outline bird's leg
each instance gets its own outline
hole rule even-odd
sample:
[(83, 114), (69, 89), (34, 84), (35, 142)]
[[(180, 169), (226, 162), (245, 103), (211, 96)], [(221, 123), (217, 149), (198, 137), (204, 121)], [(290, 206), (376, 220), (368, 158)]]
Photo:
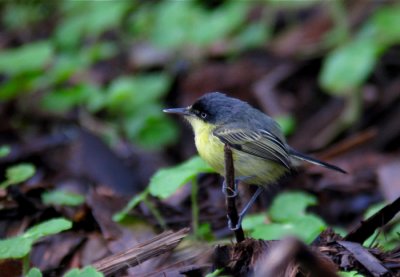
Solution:
[(247, 212), (251, 207), (254, 203), (258, 196), (264, 191), (264, 187), (260, 186), (259, 185), (256, 191), (248, 202), (243, 209), (239, 214), (238, 222), (236, 226), (232, 226), (232, 223), (228, 216), (228, 225), (231, 230), (234, 231), (240, 228), (243, 218)]
[(222, 190), (223, 194), (227, 196), (225, 197), (232, 198), (237, 197), (238, 193), (238, 186), (239, 182), (247, 180), (253, 177), (254, 176), (241, 176), (243, 177), (239, 177), (235, 178), (234, 183), (234, 187), (233, 191), (230, 187), (228, 187), (226, 182), (225, 180), (223, 181)]

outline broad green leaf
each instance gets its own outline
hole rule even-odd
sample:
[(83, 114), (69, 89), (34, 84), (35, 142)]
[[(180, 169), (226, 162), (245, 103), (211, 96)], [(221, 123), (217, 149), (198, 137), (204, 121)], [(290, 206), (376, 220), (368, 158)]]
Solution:
[(379, 47), (373, 39), (360, 39), (351, 42), (331, 52), (324, 61), (321, 73), (320, 72), (319, 81), (321, 86), (330, 93), (336, 95), (343, 95), (350, 91), (359, 87), (368, 77), (372, 71), (376, 63), (378, 57)]
[(32, 239), (18, 236), (19, 237), (16, 237), (0, 240), (0, 260), (3, 259), (15, 258), (16, 259), (21, 258), (25, 256), (30, 252), (33, 241)]
[(295, 220), (304, 215), (307, 207), (312, 205), (316, 205), (317, 201), (314, 196), (303, 192), (286, 192), (277, 196), (274, 200), (268, 213), (273, 221), (280, 222), (287, 222)]
[(116, 113), (123, 114), (135, 112), (139, 109), (143, 109), (147, 105), (153, 103), (161, 98), (166, 93), (171, 81), (170, 77), (164, 74), (154, 74), (139, 75), (132, 77), (125, 76), (115, 79), (110, 85), (108, 92), (107, 108)]
[(160, 115), (158, 116), (150, 117), (146, 119), (143, 126), (138, 133), (134, 138), (137, 142), (139, 144), (145, 148), (150, 149), (159, 149), (166, 145), (170, 144), (176, 140), (178, 136), (178, 129), (174, 121), (164, 115)]
[(175, 141), (178, 136), (179, 131), (174, 121), (163, 113), (160, 105), (152, 103), (149, 103), (137, 109), (134, 114), (124, 117), (122, 124), (122, 126), (128, 138), (133, 142), (145, 148), (153, 150), (162, 148), (162, 147)]
[(380, 9), (375, 12), (370, 20), (366, 23), (364, 28), (370, 28), (370, 33), (376, 40), (376, 41), (384, 46), (389, 46), (396, 43), (400, 42), (400, 29), (397, 27), (400, 26), (400, 16), (399, 18), (400, 10), (400, 5), (396, 5), (388, 7), (387, 6)]
[(182, 1), (178, 2), (161, 2), (152, 9), (146, 7), (139, 9), (138, 14), (132, 17), (132, 28), (136, 35), (141, 35), (146, 37), (152, 41), (154, 45), (170, 49), (183, 47), (181, 45), (200, 46), (209, 45), (226, 38), (239, 28), (245, 18), (249, 6), (248, 3), (235, 1), (227, 2), (212, 10), (207, 10), (193, 1)]
[(72, 222), (66, 219), (62, 218), (55, 218), (41, 223), (30, 228), (22, 235), (22, 237), (31, 239), (35, 241), (45, 236), (59, 233), (65, 230), (72, 228)]
[(93, 266), (86, 266), (86, 267), (80, 270), (76, 268), (74, 269), (72, 269), (65, 274), (64, 277), (100, 277), (104, 276), (101, 272), (97, 271)]
[(17, 3), (13, 3), (3, 6), (2, 21), (7, 28), (11, 29), (11, 31), (17, 32), (23, 30), (23, 28), (32, 28), (32, 26), (47, 16), (47, 14), (43, 9), (42, 5), (33, 5), (28, 2), (21, 2)]
[(323, 221), (317, 217), (312, 215), (305, 215), (291, 222), (282, 224), (278, 223), (273, 223), (261, 225), (256, 226), (251, 233), (253, 238), (257, 239), (272, 240), (278, 240), (283, 238), (287, 236), (294, 236), (302, 240), (307, 243), (311, 243), (326, 227)]
[(85, 197), (79, 194), (62, 190), (52, 190), (54, 191), (49, 191), (45, 192), (41, 195), (42, 199), (42, 202), (47, 205), (52, 205), (71, 206), (77, 206), (83, 204), (85, 201)]
[(141, 193), (134, 196), (122, 210), (115, 214), (114, 213), (113, 220), (119, 222), (123, 220), (129, 212), (142, 202), (148, 195), (148, 190), (146, 190)]
[(22, 94), (36, 89), (37, 82), (40, 77), (37, 72), (33, 73), (26, 73), (19, 75), (14, 76), (9, 78), (7, 81), (0, 85), (0, 101), (7, 101), (13, 99)]
[(212, 11), (201, 11), (201, 21), (197, 22), (192, 30), (187, 30), (189, 35), (189, 41), (194, 42), (200, 46), (205, 45), (209, 45), (217, 41), (227, 37), (237, 28), (238, 28), (245, 18), (246, 13), (249, 7), (248, 3), (237, 1), (225, 2), (227, 3)]
[(17, 258), (21, 258), (29, 254), (31, 250), (31, 246), (39, 239), (45, 236), (58, 233), (65, 230), (72, 228), (72, 223), (66, 219), (60, 218), (52, 219), (41, 223), (30, 228), (22, 235), (11, 238), (0, 240), (0, 259)]
[(235, 39), (235, 43), (239, 49), (246, 49), (259, 46), (267, 43), (268, 40), (271, 35), (272, 31), (271, 25), (263, 21), (260, 21), (247, 25)]
[(260, 225), (256, 226), (252, 232), (251, 233), (251, 237), (255, 239), (274, 240), (278, 240), (283, 238), (294, 233), (294, 228), (293, 224), (289, 223), (284, 224), (274, 223), (268, 223), (270, 224)]
[(259, 213), (257, 214), (250, 214), (245, 217), (244, 218), (242, 224), (243, 229), (247, 231), (248, 230), (253, 230), (257, 226), (266, 224), (270, 224), (266, 222), (268, 221), (267, 214), (265, 213)]
[(84, 36), (92, 37), (96, 37), (105, 31), (117, 27), (122, 22), (122, 18), (130, 5), (127, 1), (66, 1), (62, 4), (64, 14), (55, 32), (56, 41), (63, 47), (72, 47), (77, 45)]
[(32, 71), (36, 71), (43, 70), (46, 65), (50, 62), (53, 52), (50, 42), (46, 41), (37, 42), (26, 44), (17, 48), (10, 49), (4, 50), (0, 52), (0, 73), (4, 73), (8, 74), (13, 75), (24, 73)]
[(37, 268), (31, 268), (27, 274), (26, 277), (42, 277), (42, 272)]
[(195, 156), (181, 164), (174, 167), (169, 168), (161, 169), (154, 174), (150, 181), (149, 190), (150, 194), (163, 199), (167, 198), (173, 194), (177, 189), (185, 184), (190, 180), (200, 173), (214, 172), (199, 156)]
[(10, 185), (14, 185), (25, 181), (32, 177), (35, 173), (35, 169), (34, 165), (26, 163), (21, 163), (23, 164), (18, 164), (10, 167), (6, 169), (6, 179), (0, 186), (4, 188)]
[(295, 229), (293, 234), (307, 243), (311, 243), (320, 233), (326, 229), (326, 225), (320, 218), (316, 216), (311, 214), (307, 214), (306, 216), (300, 217), (296, 220), (292, 221), (292, 223)]
[(0, 147), (0, 158), (2, 158), (8, 156), (11, 151), (11, 150), (10, 146), (6, 145), (4, 145)]
[(62, 89), (55, 91), (50, 92), (43, 97), (41, 103), (42, 108), (46, 110), (59, 113), (63, 113), (80, 104), (83, 104), (88, 97), (89, 85), (79, 85), (73, 87)]

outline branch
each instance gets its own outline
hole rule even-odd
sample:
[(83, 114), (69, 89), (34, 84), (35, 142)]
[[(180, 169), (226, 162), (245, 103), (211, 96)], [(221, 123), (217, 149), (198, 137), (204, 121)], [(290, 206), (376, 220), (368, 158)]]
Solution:
[(395, 201), (387, 205), (365, 221), (361, 221), (356, 228), (349, 232), (343, 240), (353, 242), (357, 242), (361, 244), (373, 234), (376, 229), (381, 227), (387, 224), (400, 210), (400, 196)]
[(189, 228), (185, 228), (175, 232), (171, 231), (167, 231), (145, 242), (139, 244), (127, 250), (107, 257), (93, 264), (93, 265), (97, 270), (102, 272), (106, 276), (110, 276), (134, 266), (147, 260), (158, 256), (170, 251), (176, 247), (184, 237), (188, 234)]
[[(227, 187), (227, 191), (235, 191), (235, 185), (234, 166), (233, 162), (232, 151), (226, 143), (224, 147), (225, 171), (225, 180)], [(226, 200), (227, 214), (232, 226), (237, 226), (239, 218), (238, 213), (236, 206), (236, 197), (231, 197), (227, 194), (225, 194)], [(239, 226), (235, 231), (234, 229), (235, 236), (238, 243), (244, 240), (245, 238), (242, 226)]]

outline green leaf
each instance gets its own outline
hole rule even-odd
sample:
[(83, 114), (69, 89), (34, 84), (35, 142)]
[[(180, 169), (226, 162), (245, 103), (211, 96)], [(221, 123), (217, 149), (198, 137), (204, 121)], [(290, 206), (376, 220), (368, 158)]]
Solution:
[(208, 241), (210, 242), (215, 241), (215, 237), (211, 227), (211, 224), (209, 223), (204, 223), (200, 224), (198, 229), (197, 232), (198, 237), (202, 239), (203, 240)]
[(295, 226), (295, 229), (293, 234), (307, 243), (311, 243), (320, 233), (326, 229), (326, 224), (320, 218), (316, 216), (311, 214), (306, 214), (308, 215), (303, 216), (292, 222), (293, 226)]
[(0, 147), (0, 158), (2, 158), (8, 156), (11, 151), (11, 150), (10, 146), (6, 145), (4, 145)]
[(206, 46), (226, 38), (239, 28), (245, 19), (249, 5), (248, 3), (235, 1), (229, 1), (212, 10), (207, 10), (194, 1), (181, 1), (179, 2), (161, 2), (153, 8), (146, 6), (138, 10), (138, 14), (132, 17), (132, 28), (137, 36), (142, 36), (151, 40), (153, 44), (167, 49), (180, 48), (184, 45), (197, 46)]
[(339, 276), (344, 277), (363, 277), (365, 276), (361, 274), (356, 271), (352, 271), (348, 272), (341, 271), (337, 273), (339, 273)]
[(122, 210), (115, 214), (114, 213), (113, 220), (119, 222), (123, 220), (129, 212), (142, 202), (148, 195), (148, 190), (146, 190), (141, 193), (134, 196)]
[(21, 163), (23, 164), (18, 164), (7, 168), (6, 173), (6, 179), (0, 186), (0, 187), (5, 188), (10, 185), (14, 185), (25, 181), (32, 177), (35, 173), (35, 169), (34, 165), (26, 163)]
[(326, 227), (323, 221), (319, 218), (315, 216), (311, 215), (306, 215), (289, 223), (282, 224), (278, 223), (273, 223), (261, 225), (256, 226), (251, 233), (252, 237), (256, 239), (273, 240), (278, 240), (290, 235), (290, 236), (294, 236), (302, 240), (307, 243), (311, 243)]
[(256, 226), (252, 232), (251, 233), (251, 237), (255, 239), (274, 240), (278, 240), (283, 238), (293, 233), (294, 232), (294, 228), (293, 224), (289, 223), (285, 224), (273, 223), (268, 223), (270, 224), (260, 225)]
[(90, 97), (96, 97), (95, 93), (96, 89), (95, 87), (88, 84), (83, 84), (72, 87), (50, 92), (43, 97), (41, 103), (42, 108), (49, 111), (58, 113), (62, 113), (66, 112), (76, 106), (84, 103)]
[(4, 50), (0, 53), (0, 72), (8, 74), (13, 75), (24, 73), (32, 71), (36, 71), (43, 70), (45, 66), (49, 63), (53, 53), (52, 47), (49, 41), (42, 41), (26, 44), (17, 48)]
[(0, 259), (19, 258), (25, 257), (31, 250), (31, 246), (39, 239), (45, 236), (58, 233), (65, 230), (70, 229), (73, 223), (63, 218), (56, 218), (41, 223), (30, 228), (22, 235), (11, 238), (0, 240)]
[(364, 214), (364, 219), (367, 219), (372, 216), (387, 205), (387, 203), (383, 203), (377, 203), (369, 207)]
[(33, 242), (31, 238), (26, 238), (18, 236), (18, 237), (11, 238), (0, 240), (0, 260), (3, 259), (8, 259), (12, 258), (16, 259), (21, 258), (25, 256), (30, 252), (31, 248), (31, 246)]
[(241, 33), (237, 36), (235, 40), (235, 44), (241, 49), (246, 49), (259, 46), (267, 43), (268, 40), (271, 35), (272, 31), (271, 25), (266, 23), (265, 21), (259, 21), (245, 26), (245, 29), (241, 31)]
[(154, 174), (150, 181), (149, 190), (150, 194), (156, 197), (163, 199), (167, 198), (173, 194), (177, 189), (185, 184), (190, 180), (200, 173), (213, 172), (212, 168), (210, 168), (199, 156), (195, 156), (190, 159), (179, 165), (171, 168), (161, 169)]
[(21, 3), (13, 3), (3, 6), (2, 21), (7, 28), (11, 29), (11, 31), (17, 32), (23, 30), (23, 28), (32, 28), (32, 26), (47, 16), (47, 12), (44, 12), (43, 5), (32, 5), (31, 3), (25, 2), (24, 3), (20, 2)]
[(81, 1), (73, 2), (65, 1), (62, 7), (64, 14), (55, 32), (56, 41), (62, 46), (69, 48), (76, 46), (84, 36), (92, 37), (96, 37), (105, 31), (116, 27), (120, 24), (125, 13), (130, 6), (130, 3), (125, 1)]
[(121, 114), (127, 114), (137, 111), (137, 109), (143, 109), (143, 107), (154, 102), (164, 96), (170, 84), (171, 80), (169, 76), (165, 74), (154, 74), (137, 75), (133, 77), (124, 76), (116, 79), (111, 83), (108, 92), (107, 108), (116, 113)]
[(219, 268), (221, 269), (217, 269), (212, 272), (213, 273), (209, 273), (205, 276), (208, 277), (214, 277), (223, 276), (225, 275), (221, 275), (219, 274), (223, 274), (224, 270), (223, 268)]
[(97, 271), (93, 266), (87, 266), (81, 270), (77, 269), (78, 268), (72, 269), (65, 274), (64, 277), (100, 277), (104, 276), (101, 272)]
[(79, 194), (66, 191), (62, 190), (52, 190), (54, 191), (49, 191), (45, 192), (41, 195), (42, 199), (42, 202), (47, 205), (52, 205), (71, 206), (78, 206), (84, 203), (85, 201), (85, 197)]
[(22, 236), (22, 237), (27, 238), (29, 238), (35, 241), (45, 236), (59, 233), (65, 230), (72, 228), (72, 222), (64, 218), (54, 218), (56, 219), (51, 219), (34, 226), (28, 229)]
[(289, 135), (293, 133), (296, 127), (296, 122), (294, 117), (290, 115), (284, 115), (282, 116), (281, 116), (274, 118), (277, 122), (281, 128), (283, 133), (286, 135)]
[(400, 10), (400, 5), (395, 5), (388, 7), (384, 7), (380, 9), (375, 12), (370, 20), (365, 24), (365, 28), (369, 28), (370, 34), (372, 36), (376, 39), (376, 41), (385, 46), (390, 46), (400, 42), (400, 31), (398, 27), (400, 24), (400, 16), (399, 18)]
[(26, 73), (19, 75), (14, 76), (8, 79), (7, 81), (0, 85), (0, 101), (5, 101), (13, 99), (18, 96), (22, 94), (30, 91), (36, 89), (37, 82), (40, 77), (37, 72), (33, 73)]
[(27, 274), (26, 277), (42, 277), (42, 272), (37, 268), (31, 268)]
[(295, 220), (299, 218), (299, 216), (304, 216), (306, 208), (311, 205), (316, 205), (317, 201), (314, 196), (303, 192), (286, 192), (277, 196), (274, 200), (268, 212), (272, 220), (278, 222), (287, 222)]
[(148, 117), (144, 123), (144, 124), (135, 137), (133, 137), (138, 143), (145, 148), (150, 149), (159, 149), (166, 145), (170, 144), (176, 140), (178, 136), (178, 129), (174, 121), (162, 114), (161, 115)]
[(267, 214), (265, 213), (260, 213), (256, 214), (250, 214), (245, 217), (244, 218), (242, 224), (243, 229), (246, 230), (246, 231), (255, 229), (257, 226), (262, 225), (268, 224), (267, 221), (268, 221)]
[(368, 77), (372, 71), (377, 61), (379, 51), (379, 47), (372, 39), (360, 39), (351, 42), (331, 52), (324, 61), (321, 73), (320, 72), (319, 81), (321, 86), (330, 93), (334, 95), (343, 95), (350, 91), (358, 88)]

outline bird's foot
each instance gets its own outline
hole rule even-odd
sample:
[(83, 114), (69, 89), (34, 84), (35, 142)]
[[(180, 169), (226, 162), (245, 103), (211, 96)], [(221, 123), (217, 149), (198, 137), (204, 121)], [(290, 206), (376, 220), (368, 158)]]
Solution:
[(234, 227), (231, 220), (229, 217), (228, 215), (228, 228), (232, 231), (236, 231), (241, 228), (242, 222), (243, 217), (239, 215), (238, 221)]
[(226, 195), (227, 198), (232, 198), (237, 197), (238, 193), (238, 186), (239, 182), (248, 180), (249, 179), (253, 177), (254, 176), (241, 176), (243, 177), (239, 177), (235, 178), (234, 183), (234, 189), (230, 188), (227, 184), (225, 179), (223, 182), (222, 189), (223, 194)]

